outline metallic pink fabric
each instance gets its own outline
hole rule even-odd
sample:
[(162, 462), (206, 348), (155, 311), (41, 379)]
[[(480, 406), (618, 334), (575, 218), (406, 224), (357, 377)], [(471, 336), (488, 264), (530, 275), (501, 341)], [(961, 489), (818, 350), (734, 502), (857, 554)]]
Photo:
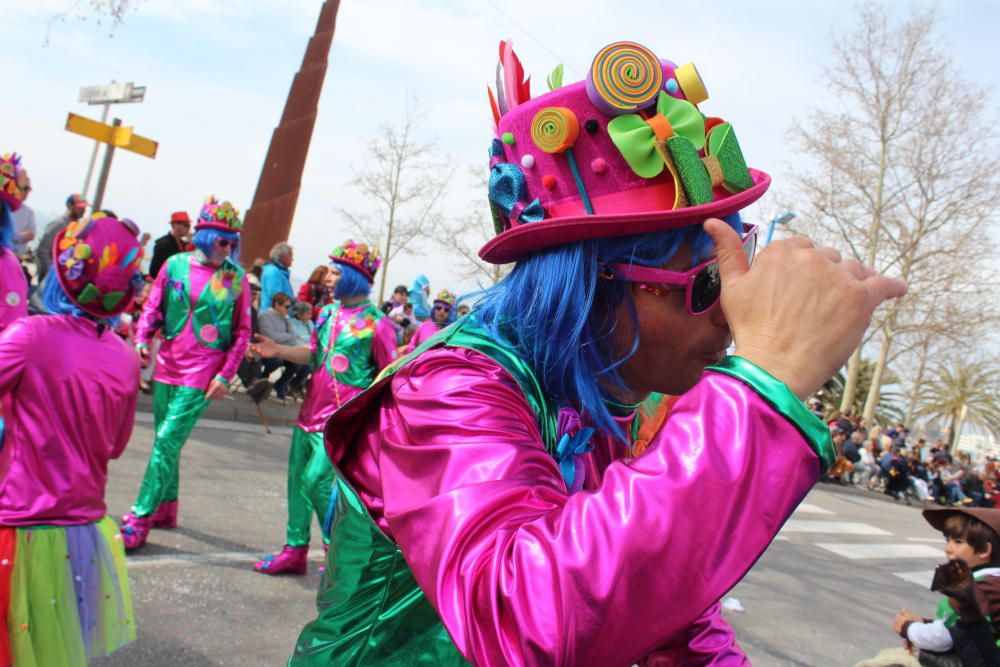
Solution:
[(5, 248), (0, 248), (0, 331), (18, 319), (27, 315), (27, 284), (21, 267), (14, 252)]
[(381, 527), (398, 545), (460, 651), (476, 665), (741, 665), (748, 664), (718, 606), (717, 600), (744, 576), (818, 478), (818, 459), (796, 429), (751, 389), (729, 376), (710, 372), (676, 404), (665, 427), (639, 458), (628, 459), (624, 445), (601, 434), (594, 438), (595, 450), (585, 456), (583, 491), (569, 495), (555, 460), (544, 450), (534, 416), (514, 380), (491, 359), (465, 348), (432, 350), (396, 374), (376, 416), (361, 427), (359, 444), (338, 463)]
[(406, 348), (405, 353), (408, 354), (414, 350), (422, 343), (437, 334), (442, 328), (432, 321), (428, 319), (420, 325), (414, 333)]
[[(330, 376), (324, 364), (320, 362), (313, 374), (307, 394), (297, 419), (296, 425), (308, 432), (322, 431), (329, 416), (339, 407), (363, 391), (365, 387), (357, 387), (339, 382)], [(394, 326), (388, 318), (381, 318), (376, 321), (372, 341), (372, 355), (377, 372), (396, 359), (396, 335)], [(338, 309), (337, 318), (339, 322), (330, 322), (325, 326), (332, 326), (334, 331), (340, 331), (342, 327), (351, 317), (365, 309), (367, 304), (355, 307), (342, 307)], [(314, 361), (317, 357), (317, 331), (314, 331), (310, 339), (310, 347)], [(357, 363), (352, 358), (351, 363)]]
[(139, 356), (109, 328), (98, 335), (98, 324), (85, 318), (59, 315), (22, 318), (0, 334), (0, 394), (10, 397), (3, 447), (0, 456), (0, 525), (15, 526), (39, 524), (74, 525), (98, 521), (107, 514), (104, 499), (108, 460), (122, 455), (132, 432), (139, 378)]
[[(242, 279), (242, 291), (236, 300), (232, 326), (232, 344), (228, 350), (216, 350), (200, 344), (193, 333), (193, 317), (189, 320), (180, 334), (174, 338), (162, 340), (156, 358), (153, 380), (167, 384), (202, 389), (207, 389), (213, 378), (218, 374), (230, 381), (234, 377), (251, 338), (251, 298), (248, 280), (245, 275)], [(163, 325), (163, 302), (168, 271), (162, 270), (157, 276), (143, 309), (136, 335), (137, 343), (150, 344), (156, 332)], [(196, 303), (217, 268), (197, 261), (191, 261), (190, 302)]]

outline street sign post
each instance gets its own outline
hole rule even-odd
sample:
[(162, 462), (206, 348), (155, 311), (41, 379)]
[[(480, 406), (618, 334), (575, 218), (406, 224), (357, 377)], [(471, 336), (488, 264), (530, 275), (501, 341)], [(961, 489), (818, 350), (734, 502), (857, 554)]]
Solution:
[(100, 210), (115, 148), (120, 148), (154, 159), (158, 149), (158, 142), (135, 134), (131, 127), (122, 127), (120, 119), (114, 119), (111, 125), (71, 113), (69, 113), (65, 127), (66, 130), (107, 145), (106, 154), (98, 180), (97, 190), (93, 200), (92, 211)]
[[(143, 101), (146, 90), (146, 86), (135, 86), (132, 82), (118, 83), (113, 80), (110, 84), (81, 87), (79, 94), (79, 101), (92, 105), (103, 105), (103, 110), (100, 122), (103, 124), (107, 121), (110, 105), (120, 103), (138, 103)], [(88, 192), (100, 142), (95, 140), (94, 146), (88, 168), (82, 192), (86, 196)]]

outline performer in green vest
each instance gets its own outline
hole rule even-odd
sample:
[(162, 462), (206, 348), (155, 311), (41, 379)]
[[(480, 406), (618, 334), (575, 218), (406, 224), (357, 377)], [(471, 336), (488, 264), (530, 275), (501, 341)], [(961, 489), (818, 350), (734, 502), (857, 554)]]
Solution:
[(153, 402), (155, 438), (150, 459), (132, 512), (124, 517), (121, 529), (126, 549), (137, 549), (145, 544), (151, 527), (173, 528), (177, 524), (180, 452), (208, 401), (224, 396), (246, 350), (251, 335), (250, 290), (243, 269), (238, 265), (241, 222), (239, 213), (228, 201), (220, 202), (211, 196), (201, 210), (193, 239), (195, 251), (173, 255), (159, 273), (144, 306), (137, 333), (137, 349), (145, 364), (149, 361), (149, 345), (157, 331), (161, 331), (163, 340), (158, 351), (153, 379)]
[[(396, 359), (395, 330), (391, 322), (369, 299), (370, 289), (381, 262), (377, 250), (348, 240), (330, 254), (331, 270), (338, 275), (334, 294), (336, 301), (324, 307), (317, 320), (317, 325), (308, 346), (284, 346), (258, 335), (259, 342), (252, 347), (264, 358), (279, 356), (295, 363), (310, 363), (316, 368), (292, 435), (288, 472), (288, 516), (285, 545), (278, 554), (267, 556), (253, 565), (255, 570), (264, 574), (306, 574), (312, 515), (322, 524), (329, 506), (333, 480), (333, 470), (323, 444), (323, 427), (331, 414), (371, 384), (378, 372)], [(323, 534), (324, 543), (329, 545), (329, 537)]]

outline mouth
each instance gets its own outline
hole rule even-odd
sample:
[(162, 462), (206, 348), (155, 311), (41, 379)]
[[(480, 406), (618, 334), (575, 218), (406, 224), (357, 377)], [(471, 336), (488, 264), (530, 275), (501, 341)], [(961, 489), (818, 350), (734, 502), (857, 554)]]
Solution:
[(726, 355), (726, 349), (719, 350), (705, 353), (699, 355), (699, 359), (706, 362), (709, 365), (718, 363)]

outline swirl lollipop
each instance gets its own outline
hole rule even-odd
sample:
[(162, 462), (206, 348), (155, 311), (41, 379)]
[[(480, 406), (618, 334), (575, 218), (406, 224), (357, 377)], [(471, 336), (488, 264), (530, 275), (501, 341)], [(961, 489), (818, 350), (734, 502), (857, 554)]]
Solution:
[(614, 116), (633, 112), (654, 102), (663, 84), (663, 73), (660, 61), (649, 49), (633, 42), (616, 42), (603, 48), (595, 57), (587, 77), (586, 88), (589, 99), (596, 108), (607, 115)]
[(530, 129), (532, 140), (539, 149), (550, 154), (565, 153), (579, 193), (585, 209), (589, 215), (593, 215), (594, 211), (574, 157), (572, 148), (579, 135), (579, 122), (574, 112), (570, 109), (563, 107), (546, 107), (537, 112), (532, 121)]

